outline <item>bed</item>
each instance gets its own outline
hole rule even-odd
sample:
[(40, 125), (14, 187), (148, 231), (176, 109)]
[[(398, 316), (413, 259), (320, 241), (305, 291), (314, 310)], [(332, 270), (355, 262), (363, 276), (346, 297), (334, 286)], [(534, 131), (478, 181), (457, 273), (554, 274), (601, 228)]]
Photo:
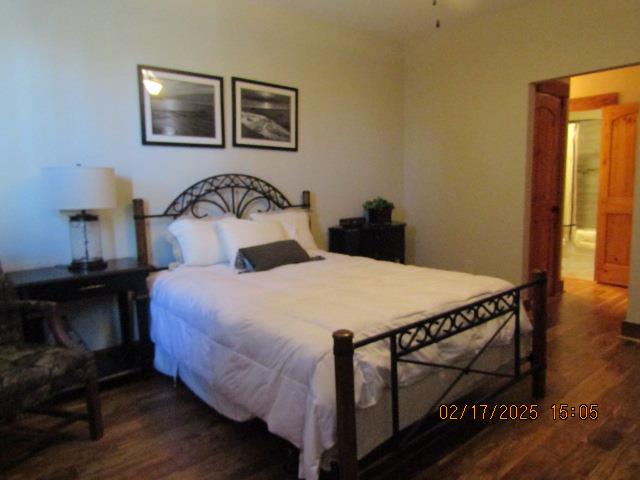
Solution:
[[(154, 365), (160, 372), (180, 379), (205, 402), (224, 415), (239, 422), (259, 416), (273, 432), (300, 448), (299, 477), (313, 480), (332, 461), (337, 461), (340, 478), (348, 480), (394, 462), (401, 449), (414, 449), (430, 431), (423, 426), (438, 406), (473, 393), (486, 376), (505, 379), (490, 395), (532, 375), (534, 395), (543, 396), (545, 381), (545, 277), (540, 272), (532, 282), (516, 287), (499, 279), (315, 251), (309, 253), (322, 256), (324, 260), (283, 266), (271, 270), (240, 275), (231, 264), (178, 268), (158, 272), (151, 284), (151, 337), (155, 345)], [(161, 215), (146, 215), (142, 199), (133, 200), (139, 260), (148, 262), (146, 221), (157, 217), (204, 216), (202, 205), (242, 217), (252, 208), (268, 210), (294, 207), (277, 188), (255, 177), (231, 174), (211, 177), (193, 185), (177, 197)], [(522, 309), (522, 300), (533, 289), (533, 329)], [(299, 208), (309, 209), (309, 193), (305, 191)]]

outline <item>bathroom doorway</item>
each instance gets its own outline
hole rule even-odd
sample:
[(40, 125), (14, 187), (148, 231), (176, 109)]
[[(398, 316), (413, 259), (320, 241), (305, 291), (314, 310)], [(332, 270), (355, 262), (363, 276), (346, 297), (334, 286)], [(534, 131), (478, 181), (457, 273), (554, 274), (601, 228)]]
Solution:
[(567, 134), (567, 152), (565, 166), (565, 182), (563, 208), (561, 275), (565, 277), (593, 281), (595, 277), (595, 263), (598, 191), (600, 167), (600, 156), (602, 129), (602, 109), (593, 109), (582, 111), (570, 110)]
[(564, 172), (564, 185), (562, 230), (561, 276), (628, 287), (631, 246), (633, 187), (637, 139), (638, 102), (640, 98), (640, 65), (569, 78), (570, 94), (568, 113), (567, 144)]

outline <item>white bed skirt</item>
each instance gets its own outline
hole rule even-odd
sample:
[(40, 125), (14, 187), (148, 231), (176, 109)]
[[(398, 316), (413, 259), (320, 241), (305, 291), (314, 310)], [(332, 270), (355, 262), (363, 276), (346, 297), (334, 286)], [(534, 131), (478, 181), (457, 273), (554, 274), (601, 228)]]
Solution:
[(239, 422), (250, 420), (255, 417), (247, 411), (216, 391), (213, 386), (202, 377), (185, 365), (180, 365), (179, 361), (169, 354), (160, 345), (155, 345), (154, 362), (154, 367), (160, 372), (175, 379), (180, 378), (191, 391), (195, 394), (203, 401), (224, 416)]
[[(154, 367), (160, 372), (175, 379), (180, 378), (195, 395), (222, 415), (239, 422), (250, 420), (255, 417), (247, 411), (216, 391), (210, 383), (187, 366), (183, 365), (160, 346), (155, 344)], [(362, 458), (391, 436), (392, 431), (390, 395), (388, 389), (377, 404), (368, 408), (356, 410), (357, 437), (358, 458)], [(400, 425), (403, 429), (423, 416), (425, 407), (436, 401), (440, 394), (442, 386), (452, 381), (459, 372), (443, 369), (439, 373), (430, 376), (425, 380), (401, 389), (399, 393), (400, 407)], [(493, 346), (484, 352), (473, 367), (490, 371), (503, 370), (513, 359), (513, 345)], [(482, 383), (487, 378), (481, 375), (466, 375), (443, 402), (451, 402), (467, 394)], [(324, 469), (329, 469), (331, 461), (336, 458), (335, 447), (323, 453), (321, 464)], [(523, 351), (529, 354), (531, 340), (530, 335), (523, 335), (522, 341)]]

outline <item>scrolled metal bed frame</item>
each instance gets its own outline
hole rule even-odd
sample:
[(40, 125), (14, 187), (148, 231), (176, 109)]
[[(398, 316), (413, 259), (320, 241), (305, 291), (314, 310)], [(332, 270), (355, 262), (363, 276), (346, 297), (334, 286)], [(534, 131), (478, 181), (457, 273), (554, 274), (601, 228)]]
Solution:
[(149, 264), (148, 241), (147, 237), (146, 220), (154, 218), (177, 218), (183, 215), (190, 215), (197, 218), (202, 218), (209, 213), (202, 213), (202, 207), (208, 206), (217, 208), (219, 214), (232, 214), (239, 218), (244, 216), (253, 206), (260, 211), (270, 211), (274, 209), (301, 208), (310, 210), (310, 192), (306, 190), (302, 192), (302, 203), (294, 206), (282, 192), (268, 182), (253, 176), (235, 173), (218, 175), (206, 178), (195, 183), (178, 195), (166, 208), (162, 214), (145, 214), (144, 200), (139, 198), (133, 199), (133, 208), (136, 236), (137, 255), (138, 261), (144, 264)]
[[(475, 401), (480, 402), (489, 400), (523, 379), (531, 376), (533, 396), (539, 398), (545, 396), (546, 380), (546, 273), (535, 271), (532, 281), (448, 311), (366, 338), (354, 340), (354, 333), (348, 330), (339, 330), (333, 333), (336, 389), (338, 471), (339, 480), (353, 480), (391, 463), (400, 462), (404, 452), (412, 449), (443, 425), (424, 427), (435, 409), (467, 374), (477, 374), (505, 378), (505, 382), (495, 390)], [(178, 195), (161, 214), (145, 214), (144, 200), (134, 199), (133, 204), (138, 260), (145, 265), (149, 263), (146, 223), (148, 219), (163, 217), (176, 218), (182, 215), (191, 215), (198, 218), (205, 216), (200, 207), (213, 205), (222, 213), (231, 213), (241, 218), (252, 208), (260, 208), (264, 211), (296, 207), (310, 209), (310, 192), (303, 191), (301, 204), (293, 205), (282, 192), (264, 180), (244, 174), (224, 174), (210, 177), (197, 182)], [(391, 411), (392, 437), (385, 442), (391, 446), (376, 461), (360, 466), (357, 453), (356, 412), (353, 358), (356, 350), (376, 342), (386, 342), (389, 346)], [(400, 429), (400, 411), (398, 369), (402, 363), (458, 371), (453, 380), (419, 420), (404, 428)], [(421, 361), (409, 357), (412, 353), (484, 324), (490, 321), (501, 322), (494, 334), (464, 366), (450, 365)], [(510, 321), (515, 321), (513, 370), (509, 373), (473, 368), (476, 362)], [(526, 291), (533, 292), (528, 297), (532, 304), (533, 333), (531, 354), (524, 359), (520, 340), (521, 320), (520, 305)]]
[[(472, 373), (509, 379), (495, 390), (474, 401), (479, 404), (489, 400), (526, 377), (531, 376), (533, 396), (540, 399), (545, 396), (546, 381), (546, 273), (535, 271), (532, 281), (519, 286), (462, 306), (377, 335), (354, 342), (354, 334), (346, 329), (333, 332), (335, 364), (339, 476), (340, 480), (350, 480), (358, 478), (359, 474), (370, 473), (392, 459), (399, 459), (405, 451), (416, 448), (416, 444), (443, 426), (438, 424), (428, 429), (423, 428), (441, 403), (466, 374)], [(369, 464), (364, 471), (359, 469), (357, 450), (353, 357), (357, 349), (381, 341), (388, 342), (389, 347), (392, 437), (386, 442), (391, 446), (384, 456)], [(428, 367), (455, 370), (459, 373), (418, 421), (402, 430), (400, 426), (398, 368), (400, 363), (409, 363)], [(493, 320), (501, 322), (492, 336), (464, 366), (440, 364), (407, 358), (412, 353)], [(514, 364), (512, 374), (476, 369), (472, 367), (507, 324), (515, 321), (514, 338)], [(526, 290), (533, 290), (533, 327), (532, 350), (528, 358), (523, 359), (520, 338), (520, 302)], [(527, 369), (523, 369), (523, 360), (530, 364)]]

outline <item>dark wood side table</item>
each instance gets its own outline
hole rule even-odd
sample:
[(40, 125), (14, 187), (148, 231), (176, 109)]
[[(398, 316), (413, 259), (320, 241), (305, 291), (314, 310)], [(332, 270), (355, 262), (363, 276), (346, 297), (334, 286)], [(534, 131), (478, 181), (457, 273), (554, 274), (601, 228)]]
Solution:
[[(148, 305), (149, 299), (146, 280), (149, 273), (156, 270), (153, 266), (140, 264), (133, 258), (108, 260), (106, 269), (84, 273), (70, 272), (66, 266), (58, 266), (10, 272), (8, 276), (22, 299), (45, 300), (65, 303), (69, 301), (113, 295), (117, 295), (122, 344), (104, 349), (95, 352), (100, 381), (109, 380), (126, 375), (139, 372), (151, 366), (152, 348), (149, 336)], [(26, 322), (36, 327), (25, 332), (27, 340), (41, 343), (45, 341), (45, 330), (42, 323)], [(138, 339), (134, 341), (134, 316), (137, 321)], [(64, 315), (65, 307), (63, 303), (61, 310)]]
[(405, 263), (405, 230), (406, 224), (402, 222), (393, 222), (384, 224), (365, 224), (359, 227), (345, 227), (335, 226), (329, 228), (329, 251), (343, 254), (368, 257), (380, 260), (392, 261)]

